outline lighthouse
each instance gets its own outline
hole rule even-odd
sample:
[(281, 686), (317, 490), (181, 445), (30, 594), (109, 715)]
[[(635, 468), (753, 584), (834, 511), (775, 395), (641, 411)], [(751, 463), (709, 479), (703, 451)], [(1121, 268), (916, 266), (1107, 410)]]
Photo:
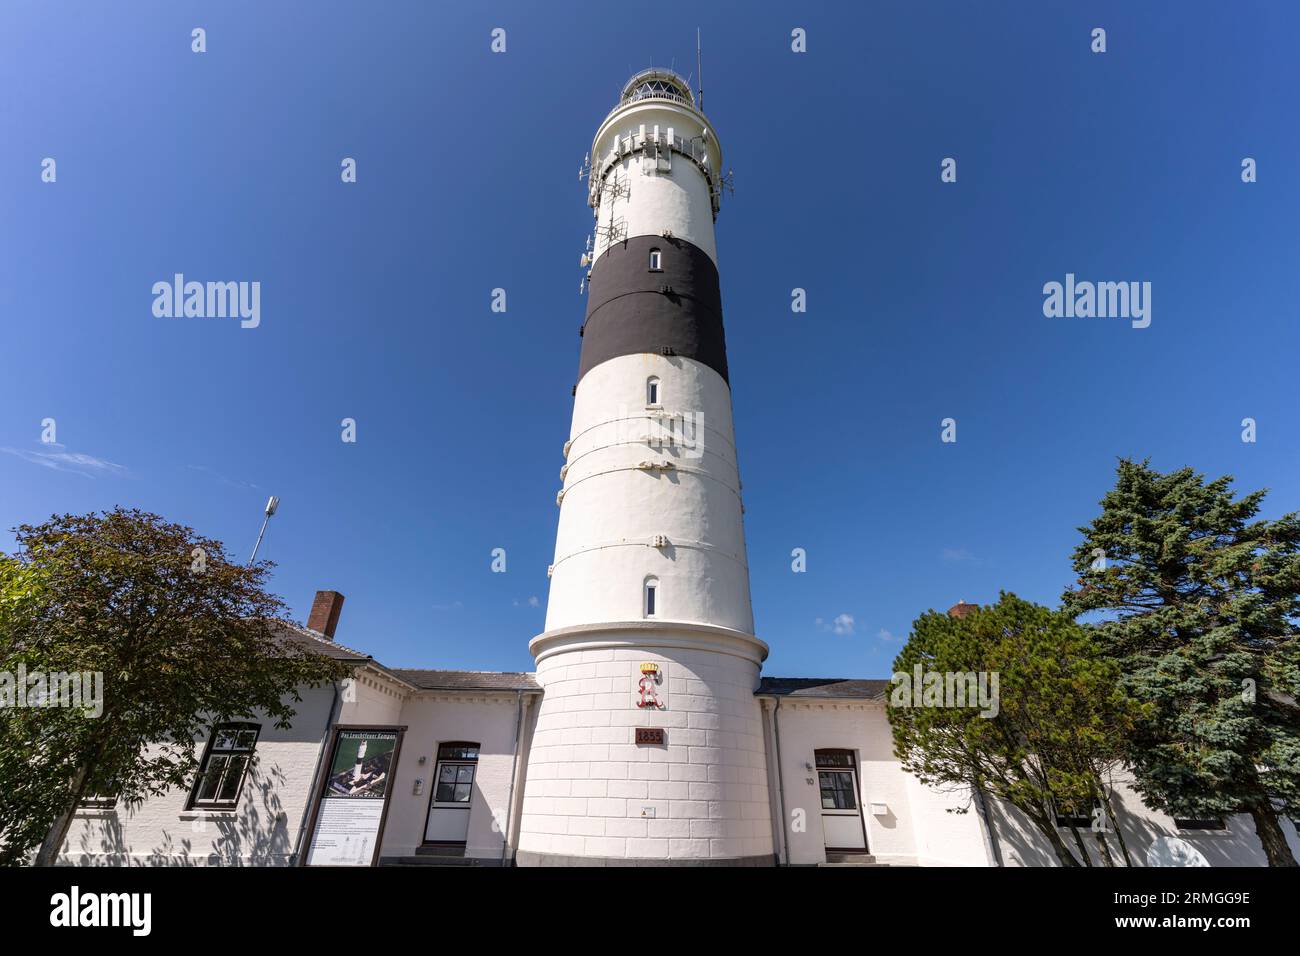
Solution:
[(582, 261), (587, 299), (571, 424), (559, 474), (558, 527), (544, 631), (529, 642), (543, 692), (528, 758), (517, 858), (519, 865), (772, 864), (773, 842), (762, 718), (754, 694), (767, 647), (754, 633), (714, 227), (724, 186), (721, 143), (686, 81), (671, 70), (651, 69), (634, 75), (595, 134), (584, 170), (595, 227)]

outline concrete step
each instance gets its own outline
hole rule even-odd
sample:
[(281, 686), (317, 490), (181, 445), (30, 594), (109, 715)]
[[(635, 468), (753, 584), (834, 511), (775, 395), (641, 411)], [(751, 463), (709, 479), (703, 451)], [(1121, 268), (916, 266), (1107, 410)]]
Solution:
[(829, 867), (875, 867), (888, 866), (877, 862), (873, 855), (865, 853), (827, 853), (825, 862), (817, 865)]
[(465, 845), (423, 845), (415, 848), (414, 853), (419, 856), (452, 858), (457, 857), (464, 857), (465, 851)]
[(483, 865), (482, 861), (471, 858), (421, 854), (408, 856), (382, 857), (379, 865), (384, 866), (411, 867), (471, 867)]

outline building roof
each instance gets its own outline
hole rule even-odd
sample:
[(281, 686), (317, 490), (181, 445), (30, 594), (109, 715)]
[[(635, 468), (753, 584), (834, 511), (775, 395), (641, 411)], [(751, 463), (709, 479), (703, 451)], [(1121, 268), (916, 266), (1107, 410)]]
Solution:
[(336, 660), (354, 662), (374, 662), (371, 656), (340, 644), (318, 632), (291, 622), (276, 622), (280, 627), (280, 634), (291, 642), (306, 650), (321, 654)]
[(763, 677), (755, 694), (760, 695), (786, 697), (842, 699), (883, 699), (891, 681), (882, 679), (799, 678)]
[[(340, 644), (311, 629), (288, 622), (280, 622), (282, 635), (305, 649), (342, 661), (367, 663), (417, 689), (428, 690), (507, 692), (538, 692), (542, 689), (533, 672), (469, 671), (386, 667), (364, 653)], [(874, 700), (885, 698), (891, 681), (883, 679), (803, 678), (763, 677), (755, 695), (815, 699)]]
[(396, 676), (419, 689), (434, 690), (490, 691), (537, 691), (541, 689), (535, 674), (526, 672), (462, 671), (394, 668), (390, 670)]
[(534, 673), (519, 672), (465, 671), (393, 668), (381, 664), (370, 656), (341, 644), (314, 630), (289, 622), (278, 622), (280, 635), (301, 648), (341, 661), (370, 665), (380, 671), (417, 689), (430, 690), (491, 691), (541, 691)]

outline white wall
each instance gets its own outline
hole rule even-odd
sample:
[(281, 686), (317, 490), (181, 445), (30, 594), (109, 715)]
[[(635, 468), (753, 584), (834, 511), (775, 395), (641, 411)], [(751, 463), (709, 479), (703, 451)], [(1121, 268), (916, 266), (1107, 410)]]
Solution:
[[(665, 142), (670, 126), (675, 139), (688, 140), (699, 135), (708, 123), (692, 108), (670, 102), (639, 101), (613, 113), (596, 134), (591, 153), (594, 178), (603, 175), (607, 184), (616, 176), (629, 194), (616, 197), (611, 189), (604, 189), (595, 224), (605, 227), (612, 219), (624, 221), (624, 230), (618, 239), (661, 234), (664, 229), (702, 249), (717, 263), (711, 195), (705, 174), (689, 158), (677, 153), (671, 153), (671, 171), (652, 171), (656, 166), (639, 151), (613, 158), (612, 150), (617, 139), (633, 138), (637, 144), (644, 142), (641, 127), (645, 126), (644, 137), (653, 139), (655, 126), (659, 125), (660, 141)], [(715, 176), (721, 165), (721, 151), (711, 126), (709, 144), (703, 148)], [(592, 259), (597, 259), (609, 247), (611, 235), (597, 236)]]
[(338, 723), (346, 725), (380, 725), (385, 726), (400, 725), (404, 700), (409, 692), (408, 688), (386, 677), (369, 672), (362, 671), (355, 676), (352, 693), (345, 693), (340, 703)]
[[(814, 764), (816, 749), (845, 749), (857, 752), (860, 771), (860, 798), (867, 822), (868, 848), (879, 862), (910, 865), (993, 866), (980, 815), (965, 790), (942, 791), (921, 785), (914, 776), (903, 771), (893, 752), (893, 742), (883, 702), (782, 699), (778, 711), (790, 864), (815, 864), (825, 861), (816, 772), (805, 765)], [(1149, 853), (1158, 841), (1178, 840), (1210, 866), (1265, 866), (1267, 862), (1248, 815), (1230, 817), (1226, 831), (1179, 831), (1169, 816), (1145, 806), (1129, 784), (1128, 774), (1118, 773), (1115, 778), (1117, 815), (1134, 866), (1153, 865)], [(989, 812), (1005, 866), (1055, 866), (1060, 865), (1046, 838), (1014, 807), (990, 800)], [(791, 814), (796, 808), (805, 810), (807, 827), (803, 832), (790, 829)], [(1290, 821), (1282, 822), (1293, 852), (1300, 853), (1300, 839)], [(1094, 864), (1102, 862), (1092, 833), (1084, 832), (1085, 845)], [(1112, 835), (1107, 841), (1117, 862), (1123, 863), (1118, 843)], [(885, 803), (889, 811), (881, 816), (869, 813), (871, 803)], [(772, 737), (772, 701), (768, 702), (769, 742)], [(1062, 838), (1073, 848), (1073, 835), (1062, 829)], [(966, 806), (967, 813), (950, 812)]]
[[(176, 789), (132, 807), (82, 811), (75, 816), (61, 863), (80, 865), (288, 865), (314, 788), (321, 743), (333, 701), (332, 689), (306, 690), (292, 729), (281, 732), (265, 721), (257, 746), (257, 759), (234, 811), (185, 811), (189, 788)], [(471, 807), (466, 856), (497, 860), (501, 858), (515, 749), (516, 694), (512, 693), (452, 693), (414, 692), (376, 674), (361, 674), (355, 682), (353, 699), (341, 698), (338, 725), (408, 726), (393, 781), (381, 856), (409, 855), (422, 842), (439, 742), (455, 740), (478, 741), (481, 749)], [(424, 794), (414, 794), (415, 778), (425, 778)], [(194, 743), (200, 757), (207, 738)]]
[[(407, 726), (389, 806), (381, 852), (381, 857), (410, 856), (422, 842), (430, 801), (433, 795), (438, 745), (443, 742), (466, 741), (479, 743), (480, 749), (471, 801), (465, 857), (501, 860), (514, 759), (516, 717), (519, 699), (515, 693), (414, 692), (402, 708), (400, 723)], [(423, 794), (414, 793), (415, 778), (424, 778)]]
[[(59, 863), (78, 865), (284, 865), (289, 861), (301, 825), (333, 699), (332, 687), (305, 690), (291, 729), (278, 731), (270, 720), (264, 720), (256, 749), (256, 763), (248, 776), (235, 809), (228, 811), (186, 811), (189, 787), (173, 789), (131, 808), (121, 803), (113, 809), (80, 811), (74, 819)], [(196, 756), (201, 757), (207, 737), (195, 742)]]
[[(758, 661), (709, 647), (705, 637), (660, 630), (626, 641), (637, 646), (609, 647), (593, 636), (591, 649), (572, 647), (541, 656), (537, 678), (546, 687), (531, 744), (520, 839), (521, 863), (528, 853), (568, 857), (671, 860), (700, 860), (771, 856), (772, 842), (761, 719), (753, 692), (757, 679)], [(657, 661), (665, 673), (662, 696), (667, 708), (653, 712), (636, 707), (639, 662)], [(667, 746), (635, 746), (634, 729), (647, 726), (666, 728)]]
[(915, 829), (916, 861), (921, 866), (991, 866), (981, 820), (969, 789), (939, 790), (924, 786), (911, 774), (904, 774), (907, 781), (907, 794)]
[[(515, 781), (522, 794), (521, 849), (568, 856), (680, 859), (747, 857), (773, 853), (773, 816), (777, 814), (775, 763), (768, 772), (774, 723), (761, 717), (753, 692), (759, 663), (719, 636), (712, 650), (701, 647), (702, 637), (681, 634), (678, 647), (603, 646), (599, 635), (543, 654), (538, 676), (548, 688), (531, 737), (534, 749), (527, 773)], [(332, 695), (329, 687), (306, 691), (293, 728), (283, 732), (264, 722), (256, 762), (234, 811), (185, 812), (188, 788), (176, 789), (134, 807), (82, 811), (74, 820), (59, 863), (81, 865), (284, 865), (289, 862), (310, 794)], [(814, 761), (815, 749), (852, 749), (858, 758), (869, 850), (881, 863), (977, 866), (989, 864), (978, 815), (947, 812), (966, 803), (962, 793), (941, 793), (923, 786), (898, 766), (883, 705), (877, 702), (782, 699), (779, 721), (789, 861), (812, 865), (825, 859)], [(403, 703), (398, 690), (375, 678), (358, 683), (358, 700), (344, 704), (340, 723), (408, 725), (394, 782), (381, 856), (409, 856), (422, 841), (439, 741), (476, 740), (481, 748), (465, 855), (495, 860), (501, 856), (514, 750), (517, 697), (514, 693), (415, 692)], [(1148, 854), (1157, 840), (1178, 840), (1213, 866), (1267, 864), (1248, 815), (1230, 817), (1227, 831), (1179, 831), (1168, 816), (1145, 807), (1122, 775), (1117, 780), (1118, 815), (1134, 865), (1150, 865)], [(1047, 841), (1017, 811), (995, 802), (989, 806), (1005, 866), (1057, 866)], [(652, 714), (635, 707), (635, 686), (641, 660), (658, 660), (666, 670), (665, 709)], [(636, 726), (666, 727), (668, 747), (636, 747), (631, 738)], [(1293, 851), (1300, 854), (1300, 839), (1289, 820), (1282, 823)], [(804, 830), (789, 827), (795, 809), (804, 810)], [(412, 792), (416, 776), (426, 779), (424, 794)], [(871, 803), (886, 804), (886, 814), (870, 814)], [(653, 820), (640, 816), (644, 806), (656, 808)], [(526, 719), (522, 741), (528, 747), (530, 722)], [(1085, 834), (1094, 863), (1099, 856)]]
[[(893, 752), (892, 736), (883, 705), (878, 702), (782, 698), (774, 720), (779, 731), (789, 862), (793, 865), (817, 864), (826, 861), (814, 751), (821, 749), (842, 749), (856, 752), (859, 771), (859, 800), (866, 823), (868, 850), (879, 862), (922, 865), (985, 865), (986, 855), (978, 818), (972, 813), (961, 815), (948, 813), (948, 808), (964, 806), (964, 795), (939, 793), (923, 787), (910, 775), (904, 772)], [(869, 811), (873, 803), (884, 804), (887, 812), (875, 816)], [(803, 811), (803, 830), (796, 829), (796, 810)]]
[[(598, 364), (582, 378), (575, 401), (546, 620), (547, 631), (583, 624), (642, 619), (643, 585), (647, 574), (659, 577), (657, 618), (664, 620), (707, 623), (752, 633), (753, 629), (739, 481), (733, 437), (730, 390), (717, 371), (691, 359), (635, 353)], [(662, 412), (692, 415), (700, 426), (691, 444), (653, 446), (645, 440), (655, 432), (652, 417), (660, 411), (646, 407), (646, 381), (658, 376)], [(643, 471), (635, 466), (646, 460), (673, 462), (671, 471)], [(655, 534), (667, 535), (668, 548), (651, 546)]]
[[(78, 865), (289, 865), (303, 825), (304, 814), (314, 790), (316, 772), (326, 730), (334, 700), (333, 686), (304, 689), (291, 729), (279, 730), (270, 719), (263, 719), (253, 764), (234, 810), (185, 810), (190, 788), (175, 788), (130, 807), (120, 801), (111, 809), (81, 810), (74, 818), (60, 862)], [(400, 725), (405, 688), (385, 676), (362, 670), (357, 673), (350, 692), (340, 695), (338, 723), (346, 725)], [(195, 742), (195, 754), (201, 759), (207, 736)], [(302, 835), (304, 849), (310, 834)]]
[[(1179, 830), (1169, 815), (1146, 806), (1131, 785), (1131, 775), (1125, 772), (1115, 774), (1113, 803), (1125, 843), (1134, 866), (1160, 865), (1156, 861), (1168, 858), (1157, 844), (1169, 848), (1172, 840), (1177, 852), (1202, 858), (1208, 866), (1267, 866), (1267, 860), (1249, 815), (1242, 814), (1229, 817), (1225, 831)], [(1005, 866), (1058, 866), (1059, 862), (1048, 841), (1024, 815), (1007, 804), (992, 801), (990, 810)], [(1300, 857), (1300, 838), (1291, 822), (1284, 819), (1281, 824), (1293, 853)], [(1091, 860), (1098, 866), (1102, 862), (1094, 834), (1086, 830), (1081, 832)], [(1111, 834), (1106, 840), (1116, 862), (1122, 866), (1123, 860), (1118, 840)], [(1077, 857), (1078, 849), (1071, 831), (1063, 828), (1059, 833)]]

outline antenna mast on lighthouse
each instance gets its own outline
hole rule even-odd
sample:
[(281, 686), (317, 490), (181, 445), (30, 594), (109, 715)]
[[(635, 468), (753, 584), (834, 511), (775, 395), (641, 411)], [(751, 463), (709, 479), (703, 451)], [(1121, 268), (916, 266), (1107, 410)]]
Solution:
[(702, 111), (703, 107), (702, 64), (700, 29), (697, 26), (697, 86), (698, 90), (697, 101), (698, 108)]

